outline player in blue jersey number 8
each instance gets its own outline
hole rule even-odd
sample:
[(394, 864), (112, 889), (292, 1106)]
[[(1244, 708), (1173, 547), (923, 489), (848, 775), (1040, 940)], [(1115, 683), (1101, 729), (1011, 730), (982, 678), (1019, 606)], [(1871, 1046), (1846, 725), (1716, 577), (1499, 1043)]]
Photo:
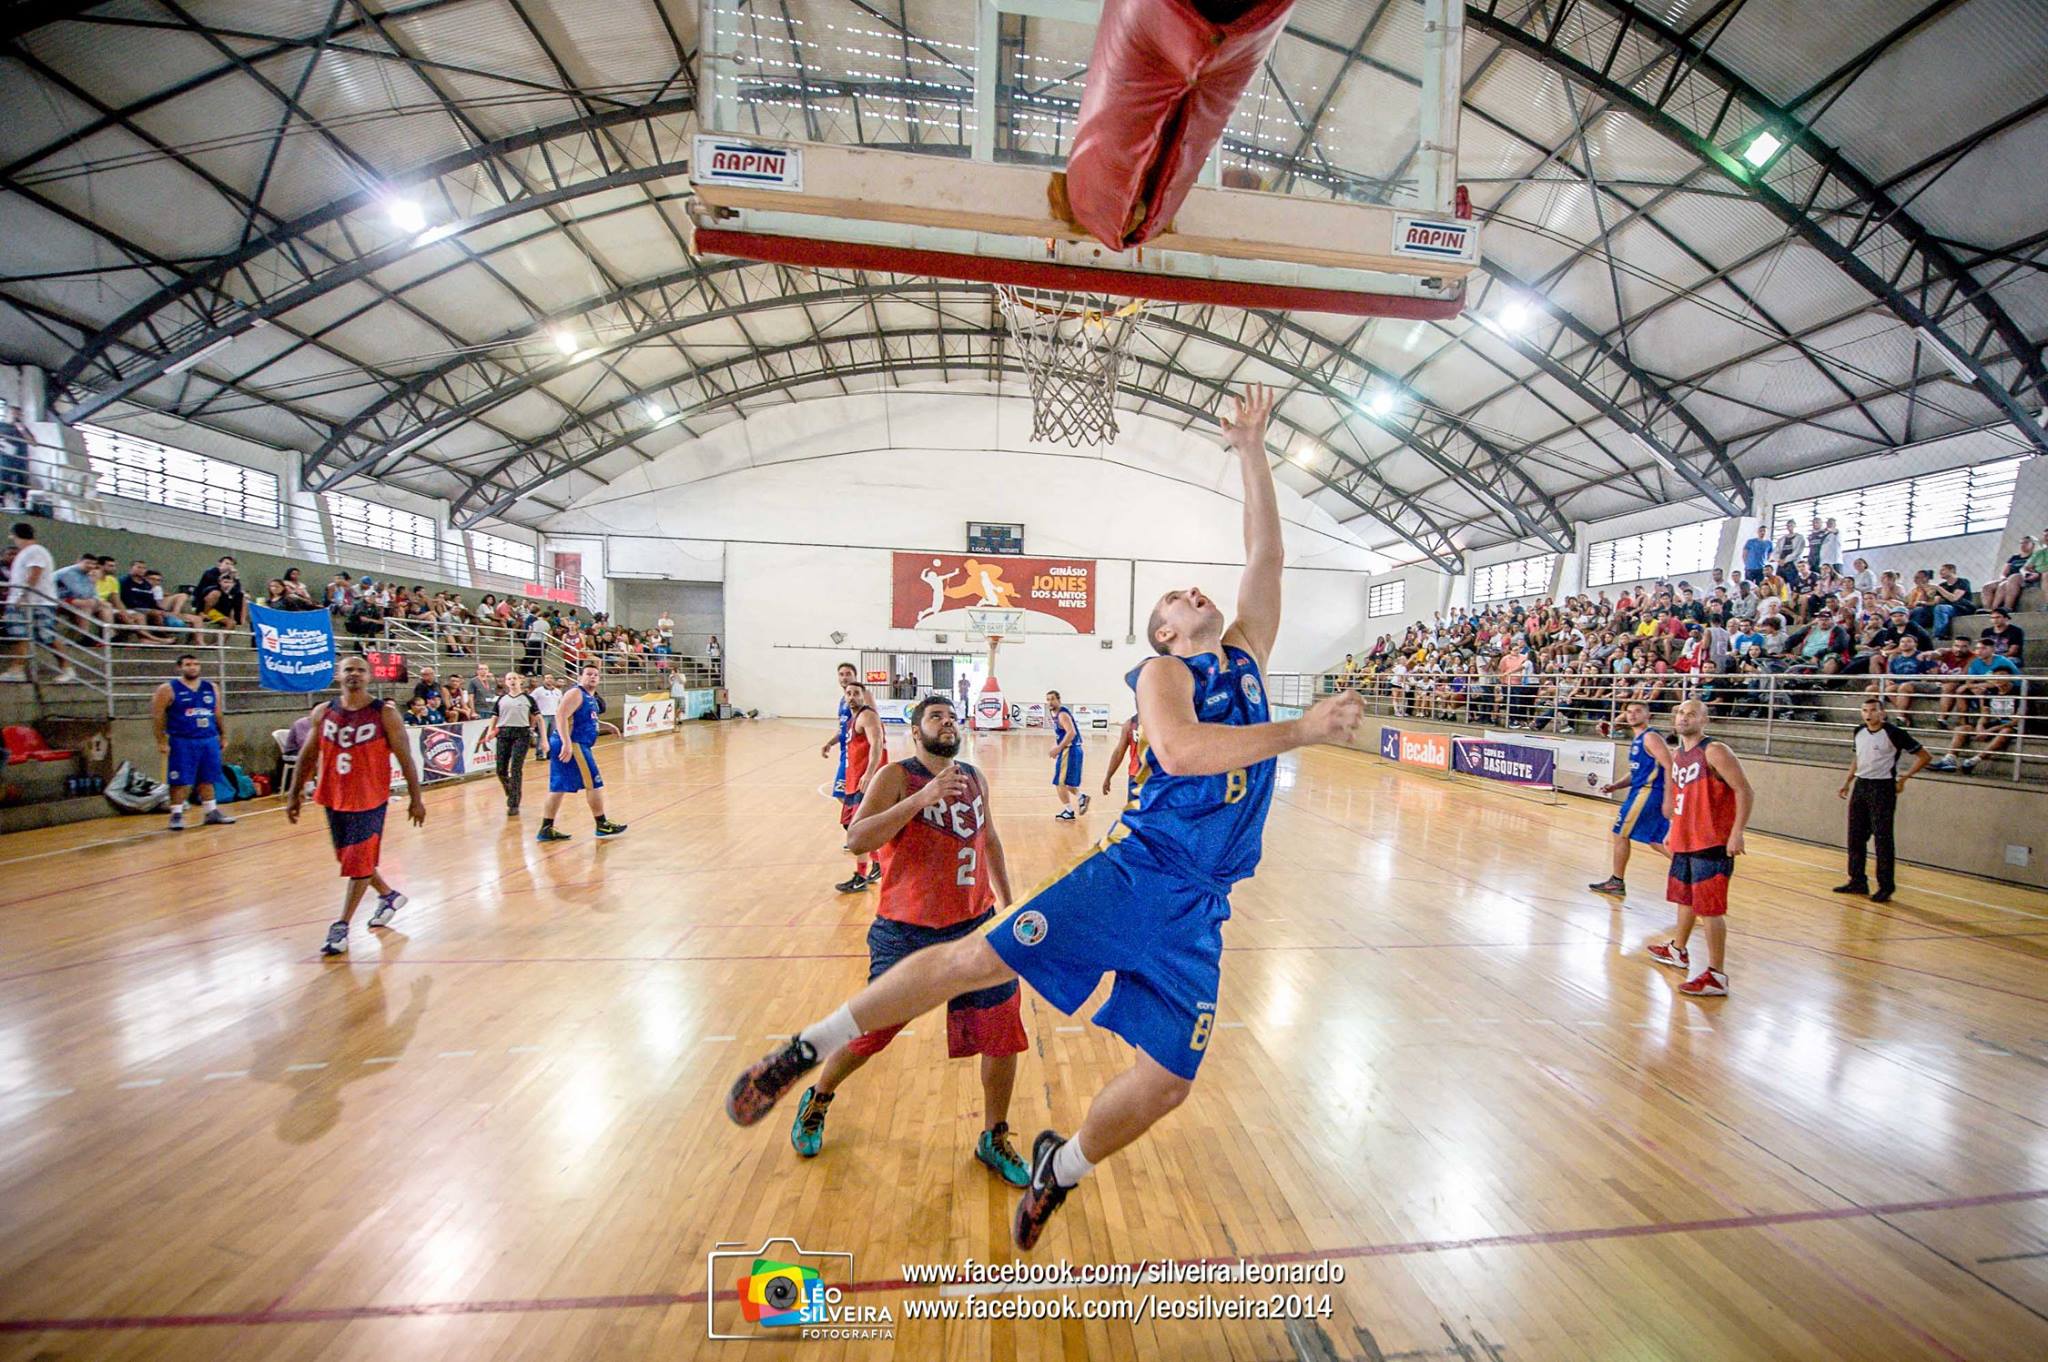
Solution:
[(1094, 1020), (1138, 1049), (1133, 1064), (1098, 1092), (1075, 1138), (1043, 1130), (1031, 1150), (1031, 1179), (1014, 1214), (1013, 1237), (1028, 1250), (1070, 1189), (1098, 1162), (1134, 1140), (1186, 1099), (1216, 1023), (1222, 924), (1229, 914), (1228, 888), (1256, 868), (1277, 755), (1304, 745), (1346, 740), (1363, 717), (1362, 701), (1352, 692), (1324, 700), (1299, 719), (1271, 722), (1261, 673), (1281, 622), (1283, 540), (1265, 434), (1273, 403), (1271, 391), (1253, 386), (1221, 424), (1241, 468), (1246, 556), (1234, 623), (1198, 588), (1170, 590), (1152, 608), (1146, 634), (1155, 652), (1128, 674), (1136, 694), (1143, 754), (1121, 817), (1089, 856), (1015, 905), (984, 932), (913, 953), (839, 1008), (742, 1072), (728, 1091), (727, 1114), (738, 1124), (753, 1125), (824, 1056), (864, 1033), (903, 1024), (956, 996), (1020, 977), (1065, 1013), (1079, 1008), (1107, 971), (1116, 984)]

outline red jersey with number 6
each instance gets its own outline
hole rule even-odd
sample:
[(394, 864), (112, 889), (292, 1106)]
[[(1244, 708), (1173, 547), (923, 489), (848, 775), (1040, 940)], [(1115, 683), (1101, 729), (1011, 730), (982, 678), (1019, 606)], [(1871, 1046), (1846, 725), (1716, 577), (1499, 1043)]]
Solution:
[(1707, 762), (1708, 739), (1689, 749), (1679, 748), (1673, 751), (1671, 770), (1674, 804), (1666, 846), (1674, 853), (1696, 852), (1726, 846), (1733, 829), (1735, 810), (1735, 791)]
[[(925, 927), (947, 927), (979, 916), (993, 907), (994, 897), (986, 862), (987, 786), (980, 772), (966, 762), (952, 764), (967, 778), (967, 790), (958, 798), (925, 808), (878, 850), (883, 872), (878, 916)], [(919, 760), (913, 757), (897, 764), (906, 774), (907, 797), (913, 797), (935, 777)]]
[(392, 756), (383, 725), (383, 699), (373, 699), (362, 709), (348, 710), (340, 708), (338, 701), (329, 702), (318, 728), (315, 803), (341, 812), (355, 812), (377, 807), (388, 801), (392, 784)]

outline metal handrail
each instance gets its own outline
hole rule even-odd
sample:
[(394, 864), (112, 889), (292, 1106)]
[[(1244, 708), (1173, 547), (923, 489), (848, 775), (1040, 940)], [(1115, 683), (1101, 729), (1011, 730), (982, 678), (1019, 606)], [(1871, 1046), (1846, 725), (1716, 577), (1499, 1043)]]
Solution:
[[(1332, 672), (1268, 676), (1268, 693), (1278, 703), (1305, 705), (1342, 690), (1356, 691), (1374, 716), (1465, 723), (1488, 722), (1561, 731), (1556, 704), (1542, 696), (1544, 685), (1563, 679), (1574, 683), (1562, 721), (1618, 731), (1621, 705), (1661, 686), (1652, 707), (1662, 712), (1689, 698), (1706, 698), (1717, 734), (1736, 747), (1770, 755), (1787, 740), (1842, 747), (1850, 746), (1865, 693), (1874, 688), (1895, 706), (1904, 684), (1915, 687), (1902, 722), (1923, 732), (1935, 731), (1944, 698), (1975, 699), (1960, 689), (1984, 679), (1963, 674), (1887, 675), (1788, 669), (1755, 673), (1704, 672), (1530, 673), (1510, 694), (1497, 671), (1412, 670), (1400, 685), (1391, 672)], [(2010, 779), (2048, 778), (2048, 751), (2028, 726), (2048, 715), (2048, 671), (2022, 671), (2014, 676), (2015, 728), (2009, 744), (1996, 756), (2013, 758)]]

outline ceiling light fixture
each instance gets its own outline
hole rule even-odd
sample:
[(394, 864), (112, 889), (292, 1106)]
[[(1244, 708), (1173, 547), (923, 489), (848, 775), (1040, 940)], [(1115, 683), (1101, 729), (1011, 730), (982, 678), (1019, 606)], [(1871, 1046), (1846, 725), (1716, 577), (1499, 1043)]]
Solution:
[(386, 212), (391, 223), (405, 233), (419, 233), (427, 227), (427, 216), (424, 209), (416, 202), (407, 198), (394, 198), (386, 202)]
[(1759, 129), (1740, 153), (1741, 159), (1753, 168), (1760, 170), (1767, 166), (1783, 148), (1786, 143), (1767, 129)]
[(574, 332), (565, 327), (554, 329), (551, 335), (555, 346), (564, 356), (574, 354), (579, 347), (580, 341)]
[(649, 398), (642, 407), (649, 421), (658, 421), (663, 419), (667, 413), (659, 401)]

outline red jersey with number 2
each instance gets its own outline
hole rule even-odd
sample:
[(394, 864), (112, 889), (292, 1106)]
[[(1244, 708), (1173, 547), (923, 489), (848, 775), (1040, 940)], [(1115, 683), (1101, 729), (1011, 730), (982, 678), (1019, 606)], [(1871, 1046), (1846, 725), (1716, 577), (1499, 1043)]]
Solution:
[(387, 803), (392, 785), (392, 757), (382, 720), (383, 699), (373, 699), (365, 708), (353, 710), (340, 709), (338, 702), (329, 702), (318, 729), (315, 802), (327, 808), (345, 812), (363, 811)]
[(1704, 740), (1694, 747), (1673, 750), (1671, 776), (1674, 789), (1674, 805), (1666, 846), (1674, 853), (1702, 851), (1726, 845), (1734, 827), (1735, 791), (1707, 762), (1708, 741)]
[[(959, 798), (925, 808), (878, 850), (883, 870), (878, 916), (918, 926), (947, 927), (979, 916), (993, 907), (994, 897), (986, 861), (987, 787), (980, 771), (965, 762), (956, 762), (953, 767), (967, 777), (967, 788)], [(913, 757), (898, 763), (906, 776), (907, 798), (913, 797), (935, 777)]]

